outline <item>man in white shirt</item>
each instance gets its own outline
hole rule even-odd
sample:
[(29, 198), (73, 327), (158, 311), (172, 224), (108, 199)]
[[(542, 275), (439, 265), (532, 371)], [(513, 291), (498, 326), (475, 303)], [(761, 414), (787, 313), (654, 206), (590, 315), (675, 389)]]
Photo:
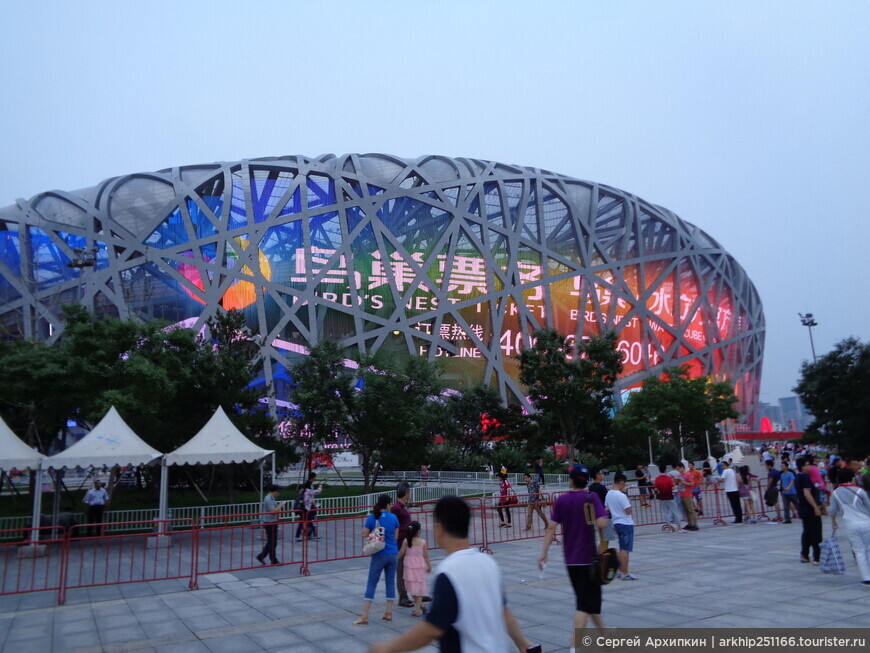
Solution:
[(87, 534), (89, 537), (102, 535), (102, 527), (95, 525), (103, 523), (105, 504), (109, 502), (109, 497), (100, 480), (95, 480), (92, 489), (88, 490), (84, 497), (83, 501), (87, 506), (86, 511), (86, 515), (88, 523)]
[(623, 473), (616, 473), (613, 488), (606, 494), (605, 506), (610, 512), (611, 517), (619, 542), (619, 550), (617, 555), (619, 562), (619, 570), (622, 580), (630, 581), (638, 579), (629, 573), (629, 556), (633, 548), (634, 525), (630, 500), (625, 493), (626, 477)]
[(739, 495), (738, 477), (730, 462), (725, 461), (723, 465), (722, 479), (724, 484), (724, 490), (731, 506), (735, 519), (733, 523), (738, 524), (743, 523), (743, 516), (741, 503)]

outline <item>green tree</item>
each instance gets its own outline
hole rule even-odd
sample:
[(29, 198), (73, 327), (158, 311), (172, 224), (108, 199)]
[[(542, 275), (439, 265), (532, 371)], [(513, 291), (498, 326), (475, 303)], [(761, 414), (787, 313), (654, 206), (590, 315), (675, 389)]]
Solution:
[(551, 442), (562, 441), (567, 445), (570, 459), (579, 443), (588, 449), (605, 440), (609, 429), (610, 413), (613, 406), (613, 387), (622, 369), (621, 354), (616, 350), (616, 334), (584, 339), (574, 346), (555, 329), (545, 329), (532, 334), (533, 345), (519, 353), (520, 381), (529, 388), (529, 398), (537, 411), (536, 418), (543, 432), (551, 434)]
[(847, 338), (836, 344), (833, 350), (813, 362), (806, 362), (802, 365), (799, 382), (793, 389), (814, 418), (808, 430), (817, 434), (820, 442), (838, 447), (842, 455), (850, 457), (864, 457), (870, 448), (870, 397), (867, 392), (870, 382), (870, 344), (862, 343), (858, 338)]
[(330, 340), (325, 340), (312, 347), (308, 355), (290, 369), (292, 383), (289, 399), (298, 407), (292, 419), (294, 440), (305, 450), (305, 469), (309, 468), (312, 449), (333, 439), (338, 433), (347, 433), (350, 421), (349, 409), (353, 392), (353, 373), (345, 366), (345, 356), (339, 344)]
[(365, 491), (372, 491), (377, 481), (378, 471), (376, 463), (387, 469), (396, 469), (411, 465), (416, 466), (425, 460), (427, 446), (433, 434), (432, 425), (438, 421), (442, 408), (437, 400), (443, 388), (438, 365), (419, 357), (411, 357), (401, 360), (379, 353), (374, 356), (362, 357), (356, 374), (361, 387), (351, 395), (348, 405), (349, 420), (347, 434), (354, 452), (360, 454), (364, 475)]
[(40, 342), (20, 341), (0, 344), (0, 410), (9, 427), (30, 445), (38, 448), (39, 452), (46, 453), (53, 440), (59, 433), (62, 440), (66, 431), (66, 421), (73, 413), (76, 406), (70, 395), (73, 388), (73, 380), (68, 373), (67, 361), (59, 347), (50, 347)]
[(661, 377), (650, 377), (645, 380), (640, 391), (633, 393), (614, 421), (615, 438), (635, 451), (639, 448), (645, 452), (640, 459), (646, 459), (645, 451), (647, 437), (652, 437), (658, 455), (672, 460), (679, 456), (682, 448), (686, 448), (686, 455), (693, 456), (700, 452), (707, 432), (714, 430), (717, 423), (725, 419), (738, 417), (733, 405), (737, 399), (730, 384), (723, 382), (711, 382), (708, 377), (691, 378), (688, 366), (665, 369)]
[(0, 400), (5, 406), (19, 407), (19, 413), (32, 413), (41, 433), (53, 434), (64, 431), (67, 418), (75, 418), (94, 425), (114, 405), (128, 424), (157, 451), (170, 452), (191, 437), (205, 424), (219, 404), (242, 431), (265, 448), (282, 450), (281, 443), (272, 437), (274, 422), (260, 405), (261, 393), (250, 386), (259, 369), (258, 349), (239, 312), (222, 313), (208, 321), (205, 338), (188, 329), (170, 329), (158, 323), (97, 317), (79, 305), (64, 307), (65, 329), (56, 345), (17, 343), (0, 347)]

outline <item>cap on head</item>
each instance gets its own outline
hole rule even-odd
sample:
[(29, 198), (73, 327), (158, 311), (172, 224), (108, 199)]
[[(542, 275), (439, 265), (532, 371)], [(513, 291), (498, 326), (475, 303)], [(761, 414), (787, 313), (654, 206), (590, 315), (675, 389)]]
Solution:
[(268, 491), (268, 492), (272, 492), (281, 491), (283, 487), (274, 484), (269, 486)]
[(590, 476), (590, 472), (588, 468), (584, 465), (578, 463), (571, 466), (569, 470), (569, 475), (571, 479), (578, 478), (582, 478), (588, 480)]

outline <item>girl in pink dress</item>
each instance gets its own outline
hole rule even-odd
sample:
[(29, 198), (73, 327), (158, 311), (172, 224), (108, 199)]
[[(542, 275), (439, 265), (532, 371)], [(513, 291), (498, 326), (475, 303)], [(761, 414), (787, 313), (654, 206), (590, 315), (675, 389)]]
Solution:
[(404, 583), (408, 593), (414, 598), (415, 606), (412, 616), (422, 616), (427, 610), (422, 605), (423, 598), (427, 593), (427, 575), (432, 571), (426, 541), (420, 538), (421, 524), (413, 520), (409, 525), (407, 534), (402, 544), (399, 554), (399, 558), (404, 567)]

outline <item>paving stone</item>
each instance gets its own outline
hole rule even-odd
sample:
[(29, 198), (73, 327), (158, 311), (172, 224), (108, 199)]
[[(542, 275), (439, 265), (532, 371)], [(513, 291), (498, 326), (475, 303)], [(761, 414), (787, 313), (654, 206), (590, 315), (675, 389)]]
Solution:
[(96, 623), (91, 615), (77, 621), (73, 621), (61, 623), (55, 623), (53, 630), (54, 636), (66, 636), (84, 632), (96, 632)]
[(201, 640), (211, 653), (235, 653), (265, 650), (244, 635), (230, 635)]
[(304, 643), (304, 640), (287, 629), (283, 628), (278, 628), (267, 630), (247, 633), (247, 637), (259, 646), (267, 650), (282, 648), (295, 644), (299, 644)]
[(314, 623), (296, 627), (291, 630), (305, 640), (315, 642), (342, 635), (341, 631), (325, 623)]
[(219, 572), (221, 573), (216, 573), (204, 575), (203, 578), (212, 583), (216, 584), (221, 583), (232, 582), (238, 580), (238, 578), (235, 574), (226, 572)]
[(132, 627), (119, 628), (99, 631), (100, 638), (103, 645), (117, 644), (123, 642), (140, 640), (145, 638), (145, 632), (139, 625)]
[(199, 640), (192, 640), (188, 641), (156, 646), (155, 649), (157, 653), (209, 653), (209, 649)]
[(172, 619), (141, 624), (141, 628), (145, 634), (146, 638), (153, 639), (171, 636), (186, 635), (190, 634), (191, 630), (180, 620), (172, 618)]
[(99, 647), (101, 643), (100, 638), (96, 631), (92, 630), (86, 632), (80, 632), (72, 634), (55, 634), (52, 648), (57, 651), (70, 650), (91, 647)]

